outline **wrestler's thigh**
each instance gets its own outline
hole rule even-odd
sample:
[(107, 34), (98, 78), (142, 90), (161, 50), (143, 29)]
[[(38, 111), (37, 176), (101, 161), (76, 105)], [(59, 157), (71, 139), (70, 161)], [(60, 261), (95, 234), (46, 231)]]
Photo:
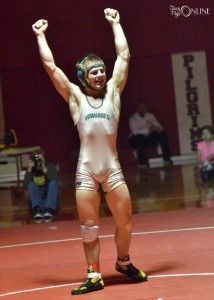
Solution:
[(130, 195), (126, 184), (121, 184), (121, 185), (111, 191), (109, 191), (106, 195), (106, 200), (111, 211), (115, 219), (116, 223), (120, 224), (124, 222), (129, 222), (131, 217), (132, 211), (132, 207)]
[(81, 224), (90, 225), (88, 226), (98, 225), (99, 219), (99, 215), (100, 197), (100, 193), (95, 191), (83, 190), (76, 190), (76, 203), (79, 216), (79, 217)]

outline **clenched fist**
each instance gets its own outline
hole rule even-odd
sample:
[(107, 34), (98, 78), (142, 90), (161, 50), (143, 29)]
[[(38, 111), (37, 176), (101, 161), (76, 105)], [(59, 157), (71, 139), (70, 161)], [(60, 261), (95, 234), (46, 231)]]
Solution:
[(120, 16), (118, 11), (114, 9), (108, 8), (104, 10), (105, 17), (108, 22), (111, 23), (119, 23), (120, 21)]
[(43, 19), (39, 20), (32, 25), (33, 30), (36, 35), (38, 35), (45, 32), (48, 26), (48, 21)]

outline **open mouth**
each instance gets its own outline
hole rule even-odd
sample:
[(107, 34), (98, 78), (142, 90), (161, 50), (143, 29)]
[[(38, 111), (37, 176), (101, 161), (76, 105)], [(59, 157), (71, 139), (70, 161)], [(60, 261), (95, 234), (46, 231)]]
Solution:
[(97, 85), (101, 85), (105, 84), (105, 81), (103, 80), (96, 80), (95, 83)]

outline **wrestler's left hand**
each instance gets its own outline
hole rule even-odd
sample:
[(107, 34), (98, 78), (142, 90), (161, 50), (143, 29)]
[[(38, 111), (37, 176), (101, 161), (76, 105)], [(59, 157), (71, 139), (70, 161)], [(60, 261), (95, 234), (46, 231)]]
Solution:
[(114, 9), (108, 8), (104, 10), (105, 17), (108, 22), (112, 24), (113, 23), (119, 23), (120, 21), (120, 16), (118, 11)]

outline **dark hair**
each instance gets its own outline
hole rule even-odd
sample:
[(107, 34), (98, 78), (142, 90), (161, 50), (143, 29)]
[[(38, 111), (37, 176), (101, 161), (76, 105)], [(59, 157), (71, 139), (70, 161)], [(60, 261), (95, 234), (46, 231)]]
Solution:
[(209, 125), (204, 125), (206, 126), (201, 127), (201, 134), (202, 134), (204, 130), (208, 130), (210, 133), (211, 134), (213, 135), (214, 134), (214, 130), (213, 126)]

